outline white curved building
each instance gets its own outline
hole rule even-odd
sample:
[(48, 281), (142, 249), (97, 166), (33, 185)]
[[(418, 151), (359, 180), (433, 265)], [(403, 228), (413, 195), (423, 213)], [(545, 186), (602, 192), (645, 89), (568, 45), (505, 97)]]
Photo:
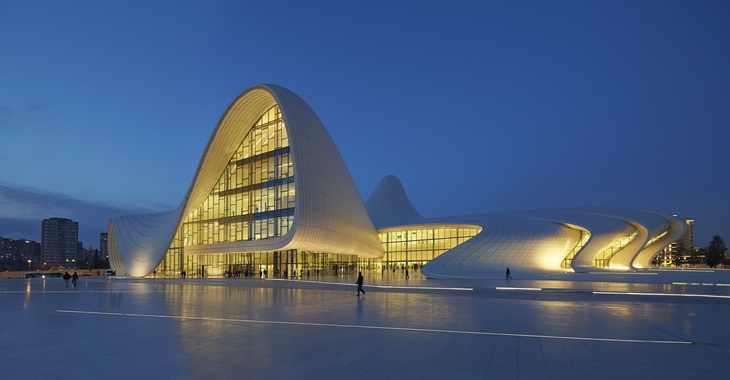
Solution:
[[(147, 275), (157, 268), (164, 272), (190, 272), (194, 275), (217, 275), (227, 271), (260, 269), (264, 264), (276, 271), (300, 251), (377, 258), (383, 254), (378, 238), (347, 168), (333, 141), (321, 122), (308, 105), (292, 91), (273, 85), (261, 85), (249, 88), (234, 100), (219, 121), (209, 140), (187, 194), (176, 210), (167, 213), (115, 217), (110, 223), (109, 248), (112, 268), (119, 273), (138, 277)], [(270, 260), (262, 260), (261, 254), (256, 257), (227, 254), (272, 252)]]
[[(385, 261), (403, 261), (403, 251), (411, 255), (425, 251), (434, 256), (420, 269), (424, 275), (434, 278), (497, 278), (503, 276), (507, 267), (523, 272), (629, 270), (650, 267), (652, 258), (670, 243), (678, 239), (686, 231), (684, 222), (673, 216), (648, 211), (612, 208), (594, 208), (539, 210), (471, 215), (452, 217), (424, 218), (413, 208), (399, 180), (392, 176), (387, 176), (379, 183), (366, 205), (385, 247)], [(452, 238), (443, 245), (428, 236), (438, 236), (438, 231), (450, 231)], [(425, 238), (420, 237), (426, 231), (430, 234)], [(394, 236), (398, 242), (392, 244)], [(401, 257), (394, 260), (391, 255)]]
[(212, 133), (186, 196), (175, 210), (166, 213), (120, 216), (110, 220), (109, 247), (112, 270), (138, 278), (150, 274), (203, 276), (267, 274), (273, 276), (360, 269), (392, 269), (416, 266), (428, 277), (479, 278), (501, 276), (509, 265), (513, 270), (564, 271), (626, 270), (649, 267), (652, 259), (661, 249), (682, 235), (685, 224), (677, 218), (649, 211), (601, 208), (546, 210), (425, 219), (413, 208), (398, 178), (386, 175), (364, 206), (340, 153), (324, 126), (308, 105), (292, 91), (274, 85), (257, 85), (241, 93), (226, 110)]

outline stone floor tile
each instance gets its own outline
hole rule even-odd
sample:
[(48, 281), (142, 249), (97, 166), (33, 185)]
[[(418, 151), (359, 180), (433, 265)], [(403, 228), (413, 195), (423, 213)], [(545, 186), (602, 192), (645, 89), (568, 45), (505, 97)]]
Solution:
[[(624, 291), (702, 293), (730, 296), (730, 287), (678, 287), (667, 284), (557, 280), (524, 280), (526, 286), (577, 291), (499, 292), (490, 281), (420, 280), (409, 283), (407, 288), (376, 288), (375, 284), (406, 285), (401, 282), (374, 278), (367, 296), (356, 299), (349, 288), (332, 284), (244, 279), (87, 279), (75, 290), (66, 290), (60, 282), (33, 280), (0, 280), (0, 322), (4, 342), (10, 342), (0, 352), (3, 378), (34, 379), (55, 378), (71, 367), (74, 379), (98, 378), (98, 373), (111, 374), (110, 378), (159, 379), (261, 378), (272, 379), (378, 379), (469, 378), (508, 379), (623, 378), (707, 379), (724, 377), (730, 364), (730, 329), (722, 327), (730, 310), (727, 299), (602, 295), (585, 291), (593, 289)], [(443, 287), (475, 287), (473, 292), (418, 289), (431, 283)], [(730, 278), (713, 280), (718, 283), (730, 283)]]

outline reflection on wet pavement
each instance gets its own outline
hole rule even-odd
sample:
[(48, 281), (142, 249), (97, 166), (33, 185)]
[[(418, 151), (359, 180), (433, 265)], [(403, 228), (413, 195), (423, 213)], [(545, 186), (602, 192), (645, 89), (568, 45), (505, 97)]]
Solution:
[[(82, 279), (77, 289), (64, 289), (61, 280), (3, 280), (0, 284), (0, 299), (3, 334), (12, 345), (0, 358), (11, 378), (57, 378), (60, 368), (84, 368), (84, 373), (145, 378), (344, 378), (488, 378), (613, 377), (712, 378), (723, 376), (730, 361), (730, 299), (622, 294), (628, 292), (730, 296), (730, 286), (611, 282), (601, 281), (536, 280), (490, 281), (466, 280), (437, 281), (420, 279), (405, 281), (372, 278), (366, 295), (357, 298), (349, 279), (331, 278), (315, 282), (248, 279)], [(705, 283), (719, 283), (725, 280), (716, 276)]]

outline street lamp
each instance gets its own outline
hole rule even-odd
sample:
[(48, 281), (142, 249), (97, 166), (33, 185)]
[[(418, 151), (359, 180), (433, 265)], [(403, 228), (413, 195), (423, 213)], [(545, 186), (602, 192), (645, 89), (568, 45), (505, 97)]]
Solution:
[(31, 269), (31, 264), (32, 260), (30, 259), (27, 260), (28, 264), (28, 270), (30, 273)]

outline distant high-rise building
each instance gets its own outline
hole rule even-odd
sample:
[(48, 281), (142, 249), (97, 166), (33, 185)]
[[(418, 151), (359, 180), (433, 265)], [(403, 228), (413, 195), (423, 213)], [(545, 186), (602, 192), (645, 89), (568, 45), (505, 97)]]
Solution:
[(13, 239), (0, 237), (0, 261), (4, 262), (12, 267), (10, 264), (18, 264), (22, 266), (27, 265), (27, 260), (30, 260), (37, 265), (40, 261), (41, 247), (40, 243), (31, 240), (23, 239)]
[(685, 233), (675, 241), (671, 243), (657, 255), (659, 265), (664, 266), (673, 266), (679, 263), (686, 262), (694, 251), (693, 244), (693, 226), (694, 220), (691, 218), (680, 218), (685, 222), (686, 228)]
[(42, 221), (42, 244), (41, 257), (44, 264), (54, 267), (64, 267), (71, 268), (76, 266), (76, 262), (78, 249), (78, 222), (65, 218), (50, 218)]
[(684, 251), (688, 252), (692, 251), (693, 247), (693, 226), (694, 220), (691, 218), (682, 218), (686, 225), (686, 230), (684, 234), (676, 241), (678, 251)]
[(41, 244), (35, 241), (23, 239), (19, 239), (21, 240), (16, 240), (17, 248), (17, 254), (20, 261), (26, 262), (31, 259), (34, 264), (38, 264), (40, 262), (41, 254)]
[(6, 263), (14, 260), (16, 252), (16, 245), (14, 239), (4, 238), (0, 237), (0, 262), (4, 262)]

